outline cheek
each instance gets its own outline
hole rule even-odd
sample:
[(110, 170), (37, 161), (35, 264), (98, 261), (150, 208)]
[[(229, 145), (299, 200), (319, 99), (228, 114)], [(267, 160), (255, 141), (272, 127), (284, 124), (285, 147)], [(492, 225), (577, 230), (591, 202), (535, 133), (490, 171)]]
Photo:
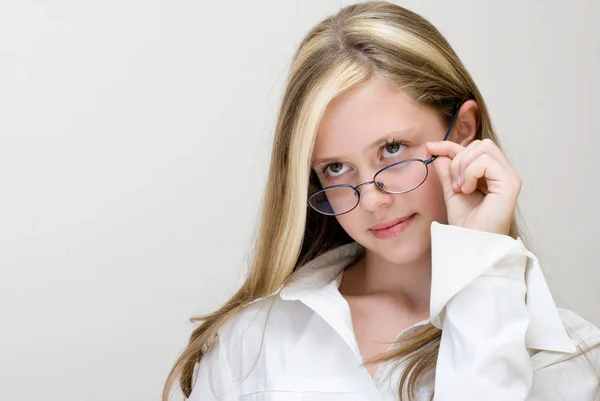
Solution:
[(443, 224), (447, 223), (447, 219), (446, 206), (443, 193), (443, 189), (434, 169), (430, 169), (428, 178), (426, 180), (418, 189), (410, 193), (414, 198), (413, 203), (419, 205), (417, 211), (430, 221), (437, 221)]
[(359, 227), (358, 221), (358, 216), (357, 209), (351, 212), (340, 216), (336, 216), (337, 221), (347, 234), (356, 241), (357, 240), (356, 235), (357, 227)]

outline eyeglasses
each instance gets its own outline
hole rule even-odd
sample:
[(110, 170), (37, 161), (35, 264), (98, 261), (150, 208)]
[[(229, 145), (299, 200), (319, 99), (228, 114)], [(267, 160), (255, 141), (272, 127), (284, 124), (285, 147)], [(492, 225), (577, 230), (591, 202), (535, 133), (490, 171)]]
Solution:
[[(423, 184), (428, 175), (428, 165), (438, 157), (434, 155), (426, 160), (411, 158), (394, 163), (381, 169), (374, 175), (373, 180), (354, 186), (347, 184), (343, 184), (326, 187), (312, 194), (308, 199), (308, 205), (317, 212), (330, 216), (336, 216), (348, 213), (359, 205), (361, 186), (372, 184), (380, 191), (389, 194), (403, 194), (414, 190)], [(456, 105), (456, 107), (451, 121), (443, 139), (444, 142), (448, 137), (457, 117), (458, 111), (463, 102)]]

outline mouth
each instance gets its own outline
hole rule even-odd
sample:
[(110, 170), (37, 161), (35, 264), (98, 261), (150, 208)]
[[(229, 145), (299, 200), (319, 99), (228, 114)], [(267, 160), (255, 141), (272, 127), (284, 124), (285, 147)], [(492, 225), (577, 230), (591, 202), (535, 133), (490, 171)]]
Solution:
[(376, 238), (383, 239), (389, 238), (397, 235), (406, 230), (406, 229), (411, 223), (416, 215), (416, 213), (409, 216), (397, 219), (392, 220), (373, 226), (369, 230)]

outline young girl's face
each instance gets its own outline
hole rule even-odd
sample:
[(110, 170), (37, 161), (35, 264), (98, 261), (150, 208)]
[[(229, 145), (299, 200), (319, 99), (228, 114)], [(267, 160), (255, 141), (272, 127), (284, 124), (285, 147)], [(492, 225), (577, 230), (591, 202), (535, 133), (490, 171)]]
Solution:
[[(312, 167), (316, 172), (323, 188), (333, 185), (344, 184), (356, 185), (371, 180), (380, 169), (390, 164), (409, 158), (426, 159), (430, 157), (425, 148), (425, 142), (441, 141), (446, 131), (443, 121), (435, 111), (416, 103), (394, 86), (380, 79), (372, 78), (363, 84), (344, 93), (331, 102), (324, 115), (318, 130), (313, 154)], [(392, 263), (409, 263), (425, 257), (430, 252), (430, 225), (432, 221), (447, 223), (446, 210), (442, 189), (434, 168), (430, 163), (427, 179), (416, 189), (407, 193), (394, 195), (381, 192), (373, 184), (361, 186), (359, 205), (350, 212), (336, 217), (343, 228), (356, 242)], [(390, 228), (386, 228), (403, 219), (408, 219)]]

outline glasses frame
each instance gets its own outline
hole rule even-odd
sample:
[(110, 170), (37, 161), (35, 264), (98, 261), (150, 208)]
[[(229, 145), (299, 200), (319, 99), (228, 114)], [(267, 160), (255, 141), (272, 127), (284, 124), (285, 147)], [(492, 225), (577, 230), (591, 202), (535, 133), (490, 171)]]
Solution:
[[(328, 216), (338, 216), (346, 214), (354, 210), (360, 204), (360, 188), (365, 185), (374, 184), (375, 188), (384, 193), (396, 195), (410, 192), (420, 187), (424, 183), (428, 176), (428, 165), (435, 160), (439, 156), (433, 155), (433, 156), (425, 160), (417, 158), (411, 158), (396, 162), (385, 167), (376, 172), (373, 177), (373, 180), (362, 183), (356, 186), (353, 186), (349, 184), (340, 184), (327, 187), (315, 192), (309, 196), (307, 203), (312, 209), (321, 214)], [(386, 190), (383, 183), (378, 183), (376, 179), (378, 175), (390, 168), (406, 163), (415, 161), (421, 162), (425, 165), (426, 171), (424, 179), (418, 185), (411, 189), (398, 192), (390, 191)], [(312, 206), (310, 199), (320, 194), (333, 188), (337, 188), (339, 187), (346, 187), (352, 189), (357, 198), (356, 205), (348, 211), (341, 213), (326, 213), (319, 210)], [(461, 106), (466, 100), (457, 104), (451, 121), (442, 141), (446, 141), (455, 122)]]

